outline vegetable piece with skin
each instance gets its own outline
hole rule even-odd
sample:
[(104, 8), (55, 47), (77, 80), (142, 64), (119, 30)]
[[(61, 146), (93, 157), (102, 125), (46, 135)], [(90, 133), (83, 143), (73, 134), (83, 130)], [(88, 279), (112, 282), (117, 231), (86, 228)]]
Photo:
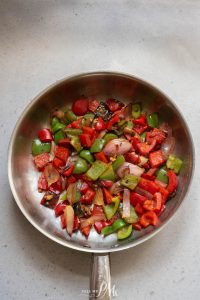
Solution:
[(151, 211), (160, 211), (162, 204), (162, 197), (161, 193), (158, 192), (154, 194), (153, 199), (149, 200), (145, 200), (143, 204), (143, 208), (146, 210)]
[(119, 155), (115, 158), (117, 159), (113, 162), (112, 167), (113, 165), (113, 170), (116, 171), (125, 161), (125, 159), (123, 155)]
[(130, 142), (125, 139), (121, 138), (117, 139), (114, 139), (108, 142), (103, 150), (106, 155), (111, 156), (124, 154), (128, 152), (131, 148), (132, 146)]
[(95, 191), (93, 189), (89, 188), (88, 188), (86, 192), (83, 196), (81, 196), (80, 202), (84, 204), (88, 204), (86, 205), (92, 204), (93, 200), (93, 199), (95, 196)]
[(116, 177), (112, 166), (111, 163), (106, 170), (105, 169), (104, 173), (101, 174), (99, 178), (101, 180), (107, 180), (114, 181)]
[(57, 131), (64, 129), (65, 127), (66, 126), (57, 119), (58, 118), (53, 118), (52, 121), (51, 125), (51, 129), (54, 135)]
[(49, 153), (42, 153), (40, 154), (35, 156), (34, 159), (35, 166), (36, 166), (38, 170), (42, 170), (50, 161), (50, 157)]
[(87, 160), (85, 160), (82, 158), (78, 158), (78, 159), (75, 164), (74, 171), (73, 169), (73, 174), (80, 174), (85, 173), (88, 169), (88, 165), (86, 161)]
[(123, 106), (123, 104), (119, 101), (116, 100), (112, 98), (110, 98), (106, 100), (106, 104), (107, 104), (111, 112), (114, 112), (120, 110)]
[(112, 195), (110, 192), (111, 191), (109, 191), (105, 188), (103, 188), (103, 192), (104, 198), (105, 203), (108, 204), (112, 203), (112, 198), (113, 200)]
[(66, 191), (66, 200), (68, 200), (68, 202), (72, 205), (77, 202), (77, 187), (76, 183), (73, 183), (69, 184), (69, 185)]
[(95, 130), (99, 131), (107, 129), (106, 128), (106, 124), (102, 118), (100, 117), (99, 117), (96, 122), (95, 125)]
[(69, 156), (69, 150), (67, 148), (60, 146), (56, 146), (55, 151), (55, 156), (60, 159), (64, 162), (66, 163), (67, 160)]
[(120, 198), (118, 197), (113, 197), (112, 199), (112, 203), (110, 204), (104, 205), (103, 209), (107, 219), (109, 220), (114, 216), (117, 211), (119, 207), (120, 202)]
[(94, 153), (102, 151), (103, 148), (105, 144), (105, 140), (103, 139), (96, 139), (93, 143), (90, 149), (91, 153)]
[(70, 143), (74, 149), (78, 152), (80, 152), (82, 148), (79, 137), (77, 136), (72, 136), (74, 135), (70, 136), (69, 134)]
[(48, 187), (52, 185), (54, 183), (58, 181), (60, 177), (60, 174), (59, 173), (51, 163), (49, 163), (49, 164), (45, 166), (44, 173), (46, 179), (48, 184)]
[(67, 110), (66, 112), (65, 110), (64, 117), (64, 122), (67, 124), (73, 123), (72, 122), (77, 120), (77, 116), (71, 111), (73, 110)]
[(80, 134), (80, 141), (82, 146), (88, 148), (90, 148), (92, 144), (91, 138), (89, 134), (88, 134), (82, 133), (84, 134)]
[(94, 197), (93, 202), (94, 204), (98, 205), (102, 205), (103, 206), (104, 205), (103, 194), (102, 189), (100, 188), (98, 188)]
[(135, 207), (138, 203), (141, 204), (143, 204), (146, 199), (147, 201), (147, 198), (146, 197), (135, 192), (132, 192), (131, 190), (130, 197), (130, 201), (131, 205)]
[(155, 148), (156, 144), (156, 140), (153, 140), (151, 144), (149, 144), (145, 142), (138, 142), (136, 146), (136, 150), (137, 148), (138, 150), (140, 153), (140, 154), (145, 156), (147, 155)]
[(88, 109), (89, 103), (88, 99), (83, 98), (79, 98), (81, 99), (77, 99), (74, 103), (73, 101), (72, 108), (72, 110), (75, 115), (80, 116), (85, 115), (87, 113)]
[(66, 229), (69, 235), (71, 236), (72, 232), (73, 232), (74, 222), (74, 211), (72, 206), (71, 205), (67, 205), (64, 210), (64, 214), (66, 225)]
[(122, 219), (117, 219), (112, 225), (104, 227), (101, 231), (101, 232), (104, 236), (114, 233), (118, 230), (127, 225), (126, 224)]
[(135, 175), (136, 176), (140, 176), (144, 173), (144, 169), (134, 164), (128, 163), (129, 162), (124, 162), (117, 170), (117, 175), (121, 178), (122, 178), (127, 174)]
[(49, 142), (53, 141), (53, 137), (51, 132), (50, 129), (46, 128), (43, 129), (42, 129), (38, 132), (38, 136), (40, 140), (40, 141), (46, 143), (44, 142)]
[(137, 103), (133, 103), (135, 104), (132, 104), (132, 116), (134, 119), (138, 119), (141, 115), (141, 105)]
[(144, 178), (140, 178), (140, 180), (138, 184), (138, 187), (147, 191), (153, 195), (154, 194), (157, 192), (159, 192), (159, 188), (160, 190), (159, 186), (152, 181)]
[(100, 101), (96, 100), (91, 100), (90, 102), (89, 100), (89, 104), (88, 107), (89, 111), (93, 112), (94, 114), (100, 104)]
[(121, 179), (121, 184), (126, 187), (132, 190), (134, 190), (138, 184), (138, 183), (140, 179), (140, 177), (130, 174), (126, 174), (128, 175), (125, 175), (125, 177)]
[(183, 161), (178, 158), (174, 155), (170, 155), (166, 163), (168, 169), (172, 169), (177, 175), (180, 171), (181, 167), (183, 163)]
[(117, 135), (113, 133), (107, 133), (107, 135), (106, 133), (104, 137), (103, 137), (106, 143), (110, 142), (109, 141), (117, 138)]
[(90, 164), (94, 162), (94, 158), (90, 152), (89, 150), (82, 150), (79, 155), (80, 157), (84, 159), (89, 163), (90, 163)]
[(107, 169), (108, 165), (105, 163), (101, 161), (97, 160), (91, 165), (91, 166), (89, 170), (88, 170), (86, 174), (89, 179), (94, 181), (98, 179), (101, 174)]
[(154, 128), (158, 127), (159, 123), (158, 113), (157, 115), (157, 113), (153, 113), (149, 115), (148, 114), (147, 119), (148, 125), (153, 128)]
[(167, 173), (168, 179), (169, 177), (169, 182), (167, 188), (168, 192), (171, 194), (172, 194), (176, 191), (178, 184), (178, 178), (177, 176), (173, 170), (169, 170)]
[(63, 131), (61, 130), (60, 130), (58, 131), (54, 134), (54, 142), (57, 144), (59, 144), (60, 140), (66, 139), (64, 138), (66, 137)]
[(117, 235), (118, 240), (122, 240), (128, 238), (131, 234), (133, 230), (133, 229), (132, 225), (127, 225), (122, 228), (118, 230)]
[(51, 143), (43, 143), (38, 139), (34, 139), (32, 143), (32, 155), (34, 156), (44, 153), (49, 153), (51, 150)]
[(159, 220), (156, 214), (154, 213), (156, 212), (150, 211), (145, 213), (141, 216), (140, 220), (140, 224), (145, 228), (150, 225), (157, 226), (159, 224)]
[(164, 168), (160, 168), (156, 175), (156, 178), (160, 181), (166, 184), (168, 184), (168, 179), (167, 172)]
[(81, 129), (71, 128), (65, 128), (64, 131), (68, 137), (68, 135), (72, 135), (75, 136), (73, 135), (79, 136), (82, 132), (82, 130)]
[(72, 162), (72, 164), (67, 165), (63, 171), (62, 174), (63, 176), (68, 177), (72, 175), (73, 174), (74, 166), (75, 166)]
[(156, 150), (158, 151), (151, 152), (149, 156), (149, 159), (151, 167), (154, 168), (158, 167), (164, 164), (165, 160), (165, 158), (161, 150)]
[(102, 161), (106, 163), (108, 163), (108, 160), (103, 151), (96, 153), (95, 156), (96, 160), (98, 160)]

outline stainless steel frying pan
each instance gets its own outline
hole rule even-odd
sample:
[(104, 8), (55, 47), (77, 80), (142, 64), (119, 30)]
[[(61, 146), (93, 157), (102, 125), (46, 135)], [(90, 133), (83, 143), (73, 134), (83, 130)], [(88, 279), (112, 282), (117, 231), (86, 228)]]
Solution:
[[(45, 235), (56, 242), (67, 247), (82, 251), (93, 253), (92, 258), (92, 266), (90, 286), (90, 299), (111, 299), (111, 287), (109, 253), (111, 252), (123, 250), (137, 245), (152, 237), (157, 233), (165, 226), (175, 213), (184, 199), (190, 183), (192, 174), (194, 154), (192, 140), (186, 123), (177, 108), (168, 97), (156, 88), (140, 79), (129, 75), (111, 72), (97, 72), (93, 73), (88, 73), (66, 78), (53, 84), (36, 97), (23, 112), (15, 127), (10, 143), (8, 161), (8, 172), (10, 185), (15, 199), (19, 207), (22, 212), (32, 225)], [(56, 107), (61, 108), (71, 104), (73, 101), (83, 95), (92, 99), (97, 98), (103, 100), (111, 97), (118, 99), (126, 103), (137, 100), (141, 102), (145, 110), (150, 111), (158, 111), (163, 121), (167, 121), (173, 129), (173, 134), (176, 140), (176, 144), (175, 153), (182, 158), (184, 162), (179, 179), (179, 187), (177, 191), (176, 196), (167, 203), (165, 212), (160, 216), (161, 223), (158, 228), (149, 227), (139, 232), (134, 232), (128, 239), (121, 241), (117, 241), (116, 236), (112, 235), (105, 238), (102, 237), (92, 230), (88, 239), (85, 239), (80, 232), (74, 233), (70, 238), (65, 230), (61, 229), (59, 222), (55, 217), (53, 211), (40, 205), (41, 195), (37, 191), (37, 183), (38, 173), (34, 167), (30, 151), (31, 147), (31, 143), (40, 128), (48, 126), (50, 111)]]

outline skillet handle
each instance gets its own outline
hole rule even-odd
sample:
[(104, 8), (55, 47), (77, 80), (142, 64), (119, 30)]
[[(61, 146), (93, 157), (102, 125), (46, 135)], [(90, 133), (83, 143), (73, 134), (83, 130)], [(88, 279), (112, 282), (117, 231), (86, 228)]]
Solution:
[(105, 300), (111, 300), (111, 286), (110, 265), (110, 257), (109, 253), (104, 253), (106, 254), (92, 254), (91, 268), (90, 287), (90, 294), (89, 299), (92, 300), (98, 299)]

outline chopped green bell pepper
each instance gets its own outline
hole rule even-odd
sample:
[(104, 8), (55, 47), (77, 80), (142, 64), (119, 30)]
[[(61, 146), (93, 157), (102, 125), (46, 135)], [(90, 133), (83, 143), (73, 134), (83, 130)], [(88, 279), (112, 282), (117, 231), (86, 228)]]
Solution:
[(53, 134), (62, 129), (66, 126), (60, 122), (57, 118), (53, 118), (51, 122), (51, 129), (53, 133)]
[(67, 123), (67, 125), (71, 123), (72, 122), (77, 120), (77, 116), (70, 110), (67, 110), (64, 114), (64, 120), (66, 125)]
[(170, 169), (174, 170), (175, 173), (178, 174), (180, 170), (183, 163), (183, 161), (175, 156), (176, 155), (170, 155), (166, 163), (168, 169)]
[(140, 104), (135, 103), (135, 104), (132, 105), (132, 115), (134, 119), (136, 119), (140, 117), (141, 115), (141, 108)]
[(51, 143), (43, 143), (37, 138), (33, 140), (32, 143), (32, 155), (35, 156), (40, 154), (43, 153), (47, 152), (47, 153), (51, 151)]
[(117, 238), (120, 240), (128, 238), (131, 234), (133, 230), (133, 229), (132, 225), (127, 225), (118, 230), (117, 234)]
[(79, 155), (80, 157), (84, 159), (91, 164), (92, 163), (94, 162), (94, 158), (90, 152), (89, 150), (82, 150)]
[[(130, 206), (130, 217), (127, 217), (123, 218), (126, 222), (127, 223), (131, 223), (129, 224), (136, 223), (138, 220), (138, 215), (137, 215), (133, 206)], [(122, 214), (122, 209), (120, 209), (120, 213)]]
[(88, 113), (84, 115), (82, 121), (82, 125), (86, 126), (90, 126), (92, 122), (94, 119), (95, 115), (92, 113)]
[(102, 234), (105, 235), (105, 236), (113, 233), (125, 226), (126, 226), (126, 223), (121, 219), (117, 219), (112, 225), (104, 227), (101, 231)]
[(82, 130), (81, 129), (69, 128), (65, 128), (64, 131), (67, 135), (74, 135), (79, 136), (82, 132)]
[(107, 219), (109, 220), (114, 216), (118, 209), (120, 204), (120, 198), (118, 197), (113, 197), (112, 200), (113, 203), (106, 205), (105, 204), (103, 208)]
[(78, 159), (75, 164), (74, 171), (73, 169), (73, 174), (80, 174), (84, 173), (88, 170), (88, 166), (87, 162), (83, 159), (82, 158), (78, 158)]
[(91, 154), (92, 153), (96, 153), (102, 151), (103, 148), (105, 144), (105, 140), (103, 139), (96, 139), (92, 145), (90, 149)]
[(159, 126), (159, 120), (158, 115), (157, 113), (153, 113), (149, 115), (148, 114), (147, 119), (148, 125), (153, 128), (155, 128)]
[(156, 178), (160, 181), (164, 183), (168, 184), (168, 179), (167, 172), (164, 168), (160, 168), (160, 171), (159, 169), (156, 175)]
[(74, 148), (77, 152), (79, 152), (83, 149), (82, 148), (79, 137), (74, 135), (68, 135), (69, 139), (70, 139), (70, 143)]
[(107, 142), (113, 139), (117, 138), (119, 137), (115, 134), (111, 133), (109, 133), (105, 134), (106, 135), (102, 138), (105, 140), (105, 143), (109, 143)]
[(118, 155), (116, 159), (113, 163), (113, 165), (112, 163), (113, 169), (114, 171), (118, 169), (120, 165), (122, 165), (125, 161), (125, 159), (123, 155)]
[(109, 165), (107, 169), (106, 169), (102, 175), (100, 175), (99, 179), (103, 180), (107, 180), (114, 181), (116, 178), (112, 165)]
[(61, 130), (57, 131), (54, 135), (54, 141), (57, 145), (58, 143), (58, 141), (65, 138), (65, 135), (63, 131)]
[(126, 187), (132, 190), (134, 190), (137, 185), (139, 182), (140, 177), (133, 175), (129, 174), (127, 175), (122, 179), (121, 180), (121, 184)]
[(88, 170), (86, 174), (89, 179), (94, 181), (98, 179), (101, 174), (107, 169), (108, 166), (109, 165), (101, 161), (97, 160), (92, 164), (92, 165), (89, 170)]

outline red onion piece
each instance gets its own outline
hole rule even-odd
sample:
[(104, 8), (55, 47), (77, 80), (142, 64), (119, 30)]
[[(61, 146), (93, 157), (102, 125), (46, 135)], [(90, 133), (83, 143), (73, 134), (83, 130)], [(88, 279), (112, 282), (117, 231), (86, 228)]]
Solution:
[(106, 155), (111, 156), (124, 154), (130, 150), (132, 146), (132, 144), (128, 141), (126, 139), (122, 139), (118, 138), (120, 139), (114, 139), (108, 142), (103, 151), (105, 154)]
[(73, 231), (74, 223), (74, 211), (72, 206), (71, 205), (67, 205), (64, 210), (64, 214), (66, 225), (66, 229), (69, 235), (71, 235)]
[(120, 181), (118, 181), (114, 183), (110, 189), (111, 194), (115, 195), (121, 192), (122, 190), (123, 192), (124, 187), (122, 187)]
[(53, 183), (57, 182), (60, 177), (60, 175), (58, 171), (56, 170), (52, 164), (48, 164), (45, 168), (44, 170), (44, 174), (48, 184), (48, 187), (52, 185)]
[(131, 163), (125, 162), (117, 169), (117, 174), (120, 178), (124, 177), (124, 175), (128, 173), (129, 174), (135, 175), (136, 176), (140, 176), (144, 173), (144, 169), (138, 166)]
[(139, 187), (136, 187), (134, 191), (139, 194), (146, 197), (148, 199), (152, 199), (153, 197), (153, 195), (149, 192)]
[(123, 206), (122, 217), (125, 218), (129, 218), (130, 216), (130, 190), (125, 188), (124, 190), (123, 197)]
[(102, 189), (100, 188), (98, 188), (96, 192), (95, 196), (93, 200), (93, 203), (97, 205), (104, 205), (103, 194)]
[(157, 179), (155, 179), (155, 183), (160, 186), (164, 188), (168, 187), (167, 186), (167, 184)]
[(174, 152), (175, 146), (175, 142), (176, 144), (175, 138), (171, 136), (172, 137), (167, 137), (165, 141), (162, 143), (161, 148), (161, 149), (163, 153), (166, 158), (171, 154)]
[(80, 220), (80, 224), (81, 228), (82, 228), (93, 225), (96, 221), (100, 221), (105, 220), (105, 216), (104, 214), (100, 215), (102, 214), (97, 214), (99, 215), (94, 215), (86, 219), (82, 219)]
[(99, 139), (103, 138), (103, 137), (107, 132), (107, 130), (104, 130), (100, 132), (97, 138)]

